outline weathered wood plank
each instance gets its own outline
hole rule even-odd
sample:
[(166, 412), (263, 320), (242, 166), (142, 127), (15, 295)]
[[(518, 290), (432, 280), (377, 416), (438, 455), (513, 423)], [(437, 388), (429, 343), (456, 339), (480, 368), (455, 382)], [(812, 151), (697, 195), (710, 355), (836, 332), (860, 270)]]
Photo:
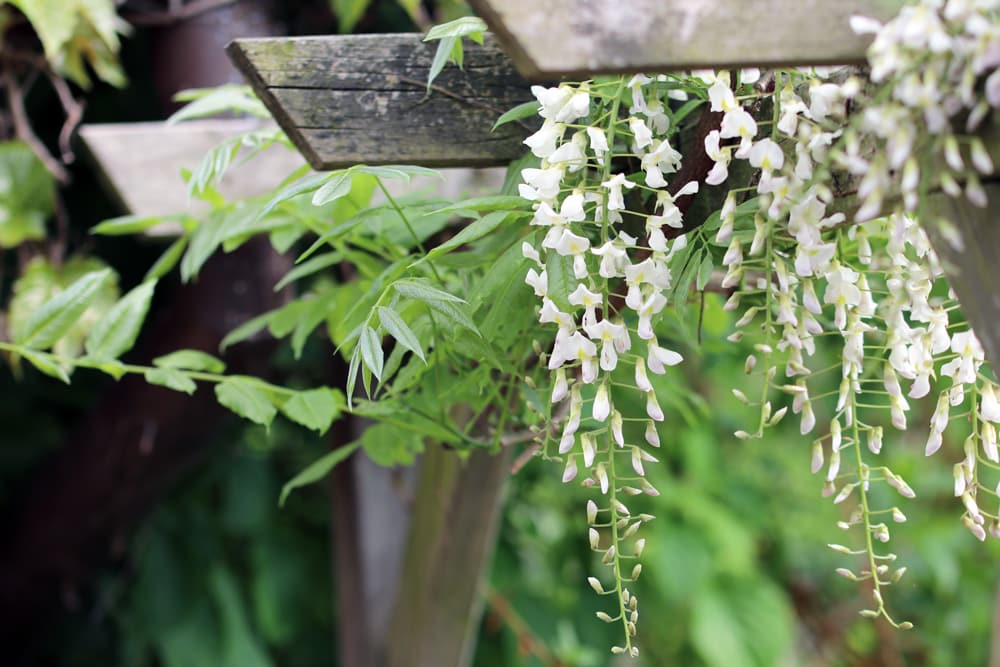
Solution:
[(406, 561), (403, 566), (385, 667), (468, 667), (474, 655), (475, 639), (482, 611), (481, 581), (494, 549), (504, 484), (508, 474), (510, 447), (495, 456), (481, 450), (473, 452), (464, 463), (456, 453), (433, 445), (422, 458), (416, 500), (414, 505)]
[[(1000, 184), (985, 184), (990, 204), (986, 209), (971, 205), (966, 198), (953, 198), (943, 194), (934, 194), (924, 227), (948, 277), (950, 285), (960, 301), (964, 313), (983, 346), (986, 359), (994, 368), (1000, 368), (1000, 294), (998, 287), (998, 259), (1000, 255), (1000, 227), (996, 224), (1000, 212)], [(955, 227), (950, 233), (945, 233), (941, 225), (936, 223), (934, 216), (939, 216)]]
[[(210, 206), (200, 201), (189, 201), (186, 186), (179, 175), (183, 167), (194, 171), (208, 152), (226, 140), (262, 127), (257, 121), (233, 120), (188, 121), (174, 126), (159, 122), (83, 125), (80, 129), (80, 136), (87, 151), (100, 168), (103, 177), (123, 211), (142, 216), (155, 216), (187, 211), (207, 211)], [(302, 158), (294, 152), (281, 147), (276, 147), (254, 158), (253, 168), (235, 170), (221, 179), (219, 190), (229, 199), (245, 198), (271, 191), (280, 184), (283, 178), (303, 164)]]
[(870, 38), (852, 34), (848, 17), (857, 13), (883, 20), (892, 17), (903, 4), (903, 0), (647, 0), (548, 0), (542, 8), (536, 0), (470, 0), (470, 5), (489, 24), (520, 71), (527, 79), (536, 80), (565, 76), (586, 77), (601, 73), (650, 72), (707, 67), (849, 64), (863, 61)]
[(425, 83), (436, 45), (422, 42), (417, 34), (343, 36), (236, 40), (227, 47), (230, 55), (286, 132), (314, 168), (327, 170), (355, 164), (413, 163), (429, 166), (487, 166), (504, 164), (524, 153), (522, 141), (530, 131), (516, 122), (490, 132), (497, 117), (512, 107), (532, 99), (528, 84), (515, 70), (491, 38), (483, 46), (467, 44), (463, 70), (448, 66), (435, 82), (433, 91), (427, 95)]

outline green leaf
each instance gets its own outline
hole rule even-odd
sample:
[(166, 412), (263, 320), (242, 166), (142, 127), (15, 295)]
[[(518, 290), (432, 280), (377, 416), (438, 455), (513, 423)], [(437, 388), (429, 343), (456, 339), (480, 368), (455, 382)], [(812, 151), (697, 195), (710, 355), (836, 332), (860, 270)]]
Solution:
[(429, 41), (451, 37), (458, 37), (471, 36), (478, 33), (480, 35), (488, 29), (486, 24), (482, 19), (472, 16), (462, 17), (446, 23), (434, 26), (430, 29), (424, 39), (424, 41)]
[(549, 251), (546, 257), (546, 271), (548, 286), (548, 296), (558, 307), (562, 312), (573, 312), (573, 308), (568, 301), (568, 296), (576, 289), (577, 283), (573, 269), (571, 257), (561, 255), (554, 251)]
[(45, 374), (60, 380), (67, 384), (71, 384), (67, 372), (48, 355), (31, 351), (27, 349), (21, 349), (19, 352), (20, 356), (30, 362), (36, 369)]
[(266, 119), (271, 117), (265, 106), (256, 96), (251, 87), (246, 85), (226, 84), (211, 88), (182, 90), (173, 97), (177, 101), (191, 101), (188, 105), (181, 108), (167, 119), (167, 124), (171, 125), (182, 121), (233, 112)]
[(383, 307), (378, 307), (377, 312), (382, 325), (391, 336), (401, 345), (415, 354), (426, 363), (426, 359), (421, 345), (418, 338), (402, 318), (396, 312), (389, 308)]
[(338, 24), (338, 31), (341, 33), (348, 33), (352, 32), (358, 22), (364, 15), (371, 3), (371, 0), (329, 0), (331, 8), (336, 16)]
[(339, 447), (312, 463), (283, 486), (279, 500), (279, 505), (283, 506), (291, 492), (298, 488), (317, 482), (325, 478), (330, 471), (338, 464), (350, 457), (361, 446), (361, 441), (359, 440), (346, 445)]
[(157, 281), (149, 281), (141, 284), (132, 290), (121, 299), (96, 323), (87, 336), (85, 348), (88, 355), (98, 359), (116, 359), (132, 348), (147, 314)]
[(513, 214), (509, 211), (493, 211), (466, 226), (456, 235), (444, 243), (436, 247), (417, 263), (431, 260), (466, 244), (484, 237), (502, 224)]
[(215, 390), (216, 396), (220, 404), (242, 417), (261, 425), (269, 426), (277, 412), (269, 397), (256, 384), (256, 380), (238, 377), (231, 377), (216, 385)]
[(103, 221), (89, 230), (91, 234), (110, 236), (132, 235), (148, 231), (162, 224), (179, 222), (183, 216), (150, 216), (128, 215)]
[(245, 341), (258, 333), (268, 326), (272, 313), (268, 312), (253, 318), (229, 332), (223, 339), (220, 344), (220, 350), (224, 351), (230, 346)]
[(312, 204), (315, 206), (322, 206), (345, 196), (351, 191), (352, 177), (352, 173), (349, 169), (345, 171), (333, 172), (318, 190), (317, 189), (312, 198)]
[(460, 62), (462, 58), (462, 44), (459, 37), (451, 36), (447, 36), (442, 38), (439, 43), (429, 71), (427, 82), (427, 88), (429, 92), (434, 81), (448, 62)]
[(396, 165), (380, 166), (358, 165), (352, 168), (353, 171), (371, 175), (381, 179), (401, 180), (408, 183), (412, 176), (421, 176), (437, 178), (444, 181), (444, 175), (439, 171), (431, 168), (413, 165)]
[(19, 141), (0, 142), (0, 248), (11, 248), (29, 240), (42, 240), (46, 236), (45, 222), (54, 210), (55, 192), (55, 183), (53, 178), (27, 145)]
[(110, 268), (85, 274), (66, 289), (47, 302), (30, 316), (14, 342), (38, 349), (46, 349), (53, 345), (70, 330), (88, 307), (95, 300), (104, 284), (112, 274)]
[(155, 366), (162, 368), (182, 369), (192, 371), (201, 371), (218, 374), (225, 371), (226, 366), (223, 361), (207, 353), (197, 350), (184, 349), (156, 358), (153, 362)]
[(143, 280), (146, 282), (153, 280), (157, 280), (171, 271), (177, 264), (187, 247), (188, 241), (188, 236), (182, 236), (174, 241), (163, 253), (146, 273)]
[(325, 433), (339, 416), (345, 404), (345, 400), (341, 391), (323, 387), (311, 390), (298, 392), (282, 405), (281, 412), (287, 417), (293, 421), (317, 432), (321, 435)]
[(151, 384), (165, 387), (173, 390), (191, 395), (196, 391), (197, 387), (196, 383), (190, 378), (179, 370), (167, 368), (148, 369), (144, 375), (145, 380)]
[(25, 14), (36, 32), (45, 50), (45, 56), (57, 70), (84, 88), (90, 84), (84, 59), (101, 79), (113, 85), (122, 86), (125, 81), (118, 62), (119, 41), (117, 33), (126, 33), (130, 27), (116, 14), (116, 4), (111, 0), (8, 0)]
[(493, 195), (467, 199), (449, 205), (431, 212), (430, 214), (449, 213), (461, 214), (467, 211), (475, 211), (482, 212), (523, 210), (527, 211), (530, 207), (528, 202), (520, 196), (502, 195)]
[(709, 282), (714, 268), (714, 264), (710, 253), (706, 253), (699, 268), (696, 283), (696, 289), (701, 292)]
[(382, 373), (384, 362), (384, 354), (381, 345), (381, 340), (377, 332), (369, 326), (365, 326), (361, 329), (359, 343), (362, 358), (366, 367), (372, 372), (377, 379), (381, 380)]
[(466, 303), (460, 298), (429, 285), (426, 281), (418, 279), (406, 279), (397, 281), (393, 285), (394, 289), (400, 294), (407, 297), (430, 304), (436, 302)]
[(386, 467), (409, 466), (415, 463), (417, 455), (423, 451), (423, 439), (419, 434), (411, 433), (402, 433), (393, 424), (381, 423), (366, 428), (361, 440), (366, 455), (375, 463), (380, 466)]
[(466, 304), (447, 301), (430, 301), (426, 304), (437, 313), (443, 316), (452, 323), (463, 328), (470, 330), (478, 336), (482, 336), (466, 309)]
[[(330, 179), (331, 174), (327, 173), (311, 173), (306, 176), (288, 185), (273, 196), (258, 214), (257, 218), (262, 218), (283, 202), (287, 201), (301, 195), (314, 192), (320, 189), (326, 181)], [(336, 174), (341, 172), (332, 172)]]
[(526, 118), (534, 118), (538, 113), (541, 107), (540, 103), (536, 101), (529, 101), (516, 106), (506, 112), (499, 117), (491, 129), (491, 132), (506, 124)]
[(289, 284), (341, 262), (344, 258), (343, 254), (339, 252), (330, 252), (312, 258), (296, 267), (287, 273), (274, 287), (274, 291), (279, 291)]

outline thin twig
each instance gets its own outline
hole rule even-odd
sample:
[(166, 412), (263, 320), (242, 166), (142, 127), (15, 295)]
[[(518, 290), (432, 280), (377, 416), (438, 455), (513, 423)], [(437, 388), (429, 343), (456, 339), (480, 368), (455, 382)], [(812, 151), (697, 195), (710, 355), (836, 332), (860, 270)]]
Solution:
[(73, 134), (82, 120), (85, 107), (83, 102), (74, 98), (67, 82), (48, 67), (44, 71), (57, 95), (64, 110), (66, 118), (59, 134), (59, 146), (63, 163), (68, 164), (73, 162), (75, 158), (71, 145)]
[(7, 89), (8, 101), (15, 130), (16, 136), (29, 146), (46, 168), (59, 183), (66, 185), (69, 181), (69, 174), (63, 165), (50, 154), (48, 150), (35, 134), (28, 120), (24, 104), (23, 92), (17, 81), (15, 76), (9, 69), (3, 72), (4, 83)]
[(515, 635), (517, 639), (517, 644), (520, 650), (535, 657), (546, 667), (565, 667), (565, 663), (558, 659), (551, 651), (532, 631), (529, 625), (517, 612), (508, 600), (491, 586), (487, 585), (485, 595), (490, 611), (502, 625), (510, 629)]
[(514, 461), (510, 468), (510, 473), (514, 475), (520, 472), (535, 456), (542, 447), (541, 443), (536, 441), (531, 443)]

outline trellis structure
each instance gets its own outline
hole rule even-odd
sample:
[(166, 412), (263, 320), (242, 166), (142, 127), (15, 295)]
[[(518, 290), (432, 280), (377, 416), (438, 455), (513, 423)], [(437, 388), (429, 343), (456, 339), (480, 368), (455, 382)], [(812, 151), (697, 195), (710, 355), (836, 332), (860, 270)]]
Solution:
[[(316, 169), (328, 169), (358, 162), (480, 166), (506, 162), (520, 154), (527, 129), (511, 123), (495, 134), (489, 131), (500, 112), (530, 98), (526, 79), (585, 78), (601, 73), (649, 72), (706, 67), (855, 64), (863, 62), (868, 40), (851, 33), (848, 20), (854, 12), (886, 20), (904, 3), (900, 0), (865, 2), (850, 0), (769, 0), (751, 3), (740, 0), (638, 0), (628, 3), (605, 0), (558, 0), (540, 8), (525, 0), (470, 0), (500, 40), (468, 47), (464, 71), (449, 67), (428, 94), (423, 87), (434, 49), (414, 35), (238, 40), (228, 47), (231, 56), (294, 142)], [(469, 664), (471, 640), (477, 624), (477, 582), (490, 554), (506, 459), (475, 456), (462, 471), (456, 457), (432, 447), (424, 461), (392, 627), (388, 665), (415, 667)], [(976, 241), (959, 248), (928, 229), (954, 289), (991, 362), (1000, 362), (1000, 300), (993, 287), (999, 279), (1000, 233), (993, 219), (1000, 210), (1000, 184), (985, 184), (992, 204), (984, 210), (942, 195), (936, 204), (955, 224), (961, 238)], [(1000, 155), (1000, 141), (983, 136), (992, 153)], [(511, 60), (525, 79), (515, 74)]]

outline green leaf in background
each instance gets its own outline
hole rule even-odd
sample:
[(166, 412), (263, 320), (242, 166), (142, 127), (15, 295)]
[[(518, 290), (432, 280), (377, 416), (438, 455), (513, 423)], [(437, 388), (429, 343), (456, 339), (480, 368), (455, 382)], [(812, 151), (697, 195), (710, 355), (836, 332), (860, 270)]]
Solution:
[(127, 215), (106, 220), (91, 228), (90, 233), (98, 235), (111, 236), (131, 235), (145, 232), (162, 224), (178, 224), (184, 217), (178, 215), (164, 216), (149, 216)]
[(339, 416), (345, 405), (343, 393), (338, 390), (323, 387), (310, 390), (297, 392), (281, 406), (281, 412), (287, 417), (293, 421), (317, 432), (321, 435), (325, 433)]
[(157, 281), (149, 281), (141, 284), (132, 290), (108, 311), (91, 329), (85, 343), (86, 354), (99, 359), (116, 359), (132, 348), (147, 314)]
[(366, 429), (361, 440), (366, 455), (376, 464), (384, 467), (407, 466), (415, 464), (416, 456), (423, 451), (423, 439), (419, 434), (402, 432), (394, 426), (389, 424), (376, 424)]
[(19, 141), (0, 142), (0, 248), (14, 247), (28, 240), (40, 240), (46, 236), (45, 221), (53, 211), (55, 196), (55, 183), (53, 178), (27, 145)]
[(214, 570), (210, 576), (210, 587), (221, 618), (222, 634), (222, 657), (219, 667), (272, 667), (274, 664), (255, 635), (245, 612), (247, 605), (243, 599), (234, 576), (231, 572), (220, 567)]
[(338, 24), (338, 31), (343, 34), (352, 32), (371, 4), (371, 0), (329, 0), (330, 7), (336, 16)]
[(271, 117), (265, 106), (256, 96), (249, 85), (227, 84), (211, 88), (181, 90), (174, 97), (174, 101), (190, 102), (169, 117), (166, 121), (168, 125), (188, 120), (232, 112), (239, 114), (246, 114), (258, 118), (267, 119)]
[(569, 294), (575, 289), (577, 282), (574, 276), (572, 257), (561, 255), (555, 252), (547, 253), (545, 270), (547, 277), (549, 298), (564, 312), (572, 312), (572, 307), (568, 301)]
[(144, 374), (145, 380), (151, 384), (168, 388), (172, 390), (192, 395), (196, 391), (197, 387), (196, 383), (186, 375), (179, 370), (168, 368), (157, 368), (148, 370)]
[[(431, 214), (444, 213), (454, 213), (461, 215), (468, 211), (477, 212), (529, 210), (529, 202), (518, 196), (506, 195), (490, 195), (462, 200), (436, 210)], [(474, 215), (467, 215), (467, 217), (477, 217)]]
[(42, 353), (37, 353), (26, 349), (19, 352), (20, 356), (30, 362), (36, 369), (45, 374), (60, 380), (67, 384), (71, 382), (66, 371), (48, 356)]
[(216, 396), (220, 404), (237, 414), (258, 424), (269, 426), (275, 417), (277, 410), (269, 398), (257, 385), (257, 381), (239, 377), (231, 377), (216, 385), (215, 390)]
[(467, 225), (452, 238), (431, 250), (420, 262), (432, 260), (461, 246), (484, 237), (502, 224), (513, 214), (509, 211), (492, 211), (479, 219)]
[(773, 585), (762, 579), (719, 583), (695, 595), (690, 632), (693, 646), (708, 667), (768, 667), (782, 663), (782, 658), (787, 656), (792, 644), (792, 620), (786, 601)]
[(62, 337), (66, 335), (95, 299), (103, 285), (112, 275), (110, 268), (86, 274), (44, 304), (26, 320), (23, 327), (15, 331), (15, 342), (38, 349), (46, 349), (51, 347)]
[(338, 464), (350, 457), (361, 445), (361, 440), (339, 447), (314, 462), (299, 473), (283, 486), (279, 500), (279, 505), (283, 506), (291, 492), (298, 488), (320, 481)]
[(143, 281), (157, 280), (171, 271), (177, 264), (181, 258), (187, 247), (188, 241), (188, 236), (182, 236), (174, 241), (162, 254), (144, 276)]
[(89, 64), (103, 81), (120, 87), (126, 82), (118, 61), (119, 43), (118, 35), (128, 33), (130, 26), (116, 15), (116, 3), (111, 0), (6, 0), (25, 13), (43, 45), (46, 57), (52, 64), (54, 68), (84, 88), (89, 87), (90, 82), (85, 65)]
[(397, 281), (392, 285), (398, 293), (402, 295), (425, 303), (440, 302), (465, 303), (463, 299), (443, 291), (428, 284), (427, 281), (420, 279), (407, 279)]
[(426, 363), (426, 359), (422, 347), (418, 338), (398, 313), (391, 309), (384, 307), (377, 307), (378, 314), (381, 324), (391, 336), (401, 345), (415, 354)]
[(157, 367), (209, 372), (210, 373), (221, 373), (225, 371), (226, 366), (223, 361), (203, 351), (184, 349), (156, 358), (153, 362)]
[(252, 337), (266, 328), (273, 314), (273, 311), (255, 317), (232, 330), (223, 339), (220, 344), (220, 348), (223, 352), (230, 346), (244, 341)]
[(343, 261), (344, 257), (341, 252), (335, 251), (316, 256), (308, 260), (297, 266), (287, 273), (274, 287), (274, 291), (279, 291), (289, 284), (311, 275), (336, 264)]

